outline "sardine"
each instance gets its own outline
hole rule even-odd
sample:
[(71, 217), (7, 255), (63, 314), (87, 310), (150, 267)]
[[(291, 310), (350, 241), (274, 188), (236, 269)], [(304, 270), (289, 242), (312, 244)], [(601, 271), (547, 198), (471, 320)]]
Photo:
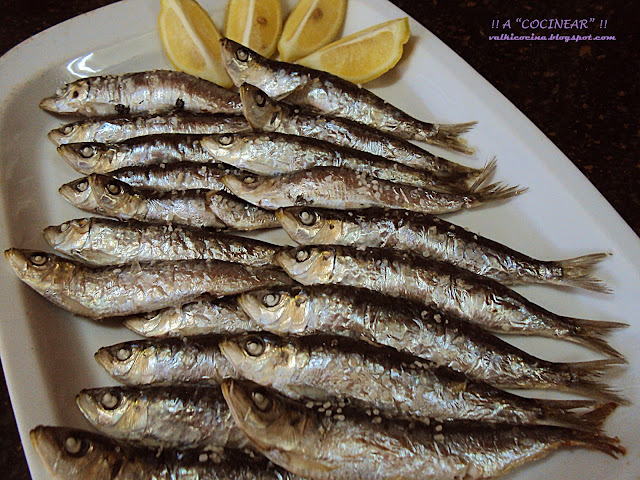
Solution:
[(5, 255), (14, 271), (21, 280), (53, 303), (75, 314), (96, 319), (113, 316), (121, 316), (152, 311), (191, 301), (205, 294), (220, 296), (238, 294), (252, 289), (289, 284), (293, 283), (284, 272), (272, 267), (253, 267), (236, 263), (211, 260), (160, 261), (148, 263), (135, 263), (119, 266), (95, 267), (44, 252), (11, 248), (5, 251)]
[(82, 390), (76, 397), (76, 403), (88, 422), (101, 433), (119, 441), (131, 442), (148, 447), (155, 447), (184, 449), (188, 448), (217, 449), (223, 448), (238, 449), (250, 448), (249, 441), (236, 425), (226, 404), (219, 387), (193, 386), (176, 386), (166, 387), (150, 386), (128, 387), (117, 386)]
[(378, 416), (371, 417), (349, 409), (340, 414), (320, 412), (255, 385), (228, 380), (223, 383), (223, 393), (235, 420), (257, 449), (275, 463), (296, 474), (320, 480), (391, 480), (406, 479), (425, 480), (484, 479), (495, 478), (527, 462), (544, 456), (560, 448), (580, 447), (601, 451), (615, 458), (625, 453), (618, 440), (596, 433), (551, 426), (526, 426), (471, 424), (436, 424), (428, 426), (419, 423), (412, 426), (399, 420), (388, 420)]
[(234, 174), (230, 173), (222, 177), (223, 184), (236, 196), (262, 208), (275, 210), (279, 208), (295, 206), (311, 206), (338, 209), (358, 209), (376, 207), (383, 207), (407, 210), (424, 213), (447, 213), (469, 208), (474, 208), (491, 201), (507, 199), (523, 193), (524, 189), (493, 184), (462, 194), (447, 194), (373, 178), (365, 174), (344, 168), (330, 167), (315, 167), (302, 171), (270, 177), (260, 176), (250, 173)]
[(226, 480), (230, 479), (255, 480), (301, 480), (300, 478), (278, 467), (273, 466), (259, 458), (254, 459), (246, 455), (229, 451), (220, 452), (200, 449), (180, 450), (167, 449), (163, 450), (140, 448), (117, 442), (102, 435), (82, 430), (63, 427), (38, 426), (30, 432), (30, 439), (47, 469), (54, 479), (67, 480), (150, 480)]
[[(376, 345), (384, 345), (464, 374), (469, 378), (501, 388), (519, 388), (563, 390), (624, 403), (624, 399), (613, 390), (597, 381), (607, 368), (620, 363), (619, 358), (576, 363), (559, 363), (543, 360), (525, 352), (477, 326), (415, 303), (381, 295), (367, 290), (323, 285), (310, 287), (275, 288), (244, 293), (238, 297), (238, 303), (255, 324), (252, 330), (263, 330), (280, 335), (291, 336), (333, 335), (346, 337)], [(559, 408), (572, 408), (583, 405), (570, 403), (555, 403)]]
[(186, 304), (136, 316), (125, 317), (121, 322), (129, 329), (145, 337), (181, 337), (201, 335), (230, 335), (259, 330), (254, 322), (239, 306), (235, 298), (225, 298), (216, 299), (203, 298)]
[(73, 205), (83, 210), (123, 220), (136, 220), (142, 222), (237, 230), (251, 230), (280, 227), (274, 213), (249, 204), (238, 198), (221, 191), (193, 190), (169, 192), (157, 192), (132, 187), (125, 183), (106, 175), (92, 174), (61, 186), (59, 193)]
[(612, 330), (628, 326), (620, 322), (586, 320), (559, 315), (549, 311), (496, 281), (446, 263), (389, 250), (368, 248), (360, 251), (354, 247), (332, 246), (315, 247), (284, 248), (276, 254), (275, 260), (293, 278), (302, 284), (329, 284), (348, 285), (365, 288), (389, 295), (417, 301), (448, 314), (473, 322), (490, 331), (508, 334), (535, 335), (571, 341), (618, 358), (623, 356), (600, 337)]
[(293, 107), (269, 98), (263, 91), (244, 83), (240, 89), (243, 105), (244, 115), (254, 129), (269, 132), (275, 132), (308, 137), (367, 152), (408, 166), (447, 176), (472, 173), (477, 170), (436, 156), (406, 140), (398, 138), (362, 124), (341, 118), (326, 117), (302, 111)]
[(158, 225), (133, 221), (126, 222), (95, 217), (71, 220), (60, 225), (47, 227), (43, 232), (44, 238), (58, 252), (92, 265), (113, 265), (135, 262), (148, 262), (160, 260), (184, 260), (191, 259), (220, 260), (258, 266), (273, 264), (273, 256), (279, 247), (259, 240), (242, 237), (201, 229), (175, 226)]
[(530, 399), (513, 395), (445, 368), (437, 368), (428, 362), (409, 355), (402, 355), (389, 348), (376, 347), (335, 337), (285, 338), (263, 333), (244, 335), (223, 340), (220, 344), (221, 351), (243, 377), (261, 385), (272, 388), (292, 399), (324, 401), (334, 398), (355, 399), (383, 415), (430, 423), (431, 419), (446, 421), (460, 420), (520, 424), (549, 424), (582, 429), (599, 429), (600, 425), (582, 421), (581, 417), (557, 406), (555, 402), (548, 404), (543, 400)]
[(299, 65), (271, 60), (262, 56), (240, 44), (225, 38), (222, 42), (222, 56), (225, 67), (233, 81), (238, 87), (246, 82), (263, 90), (270, 96), (332, 116), (341, 117), (369, 125), (377, 129), (402, 138), (421, 141), (468, 154), (474, 152), (459, 136), (471, 129), (477, 122), (471, 122), (456, 124), (440, 124), (427, 122), (417, 119), (388, 103), (368, 90), (331, 74)]
[(78, 172), (87, 175), (94, 173), (106, 173), (123, 168), (151, 165), (156, 165), (180, 162), (213, 163), (217, 161), (201, 144), (202, 135), (165, 134), (135, 137), (115, 143), (107, 143), (85, 142), (63, 144), (58, 147), (58, 153)]
[(148, 189), (161, 192), (167, 192), (199, 189), (221, 191), (224, 187), (221, 178), (231, 170), (220, 164), (201, 164), (186, 162), (124, 168), (106, 174), (133, 187)]
[(461, 227), (427, 214), (410, 213), (406, 211), (370, 209), (356, 212), (346, 212), (305, 207), (294, 207), (276, 212), (277, 217), (286, 232), (293, 240), (302, 245), (332, 244), (345, 246), (391, 248), (451, 263), (457, 266), (491, 278), (505, 284), (538, 283), (578, 287), (599, 292), (612, 292), (600, 280), (592, 276), (592, 270), (601, 260), (607, 257), (607, 253), (596, 253), (564, 260), (538, 260), (485, 237), (480, 236)]
[(89, 119), (67, 124), (49, 132), (49, 138), (57, 146), (70, 143), (87, 142), (109, 143), (122, 141), (135, 137), (162, 134), (193, 134), (236, 133), (250, 130), (250, 126), (246, 119), (240, 116), (197, 114), (170, 114), (170, 115), (105, 118)]
[(256, 133), (210, 135), (202, 139), (200, 143), (217, 160), (233, 166), (256, 174), (269, 175), (285, 174), (318, 166), (344, 167), (380, 179), (446, 193), (459, 193), (468, 191), (483, 183), (495, 168), (496, 162), (492, 161), (484, 168), (473, 172), (454, 174), (447, 176), (416, 169), (378, 156), (310, 138), (271, 132), (254, 132)]
[(238, 378), (238, 373), (220, 351), (217, 338), (192, 338), (186, 337), (182, 339), (165, 339), (137, 340), (100, 348), (95, 355), (96, 362), (110, 375), (119, 382), (129, 385), (139, 385), (152, 384), (160, 386), (170, 386), (178, 384), (219, 385), (224, 378)]
[(139, 114), (157, 114), (183, 110), (195, 113), (212, 113), (240, 114), (242, 110), (241, 102), (238, 94), (206, 80), (181, 72), (165, 70), (156, 70), (116, 75), (97, 76), (82, 78), (67, 84), (57, 90), (53, 96), (43, 99), (40, 103), (40, 108), (53, 113), (91, 117), (96, 116)]

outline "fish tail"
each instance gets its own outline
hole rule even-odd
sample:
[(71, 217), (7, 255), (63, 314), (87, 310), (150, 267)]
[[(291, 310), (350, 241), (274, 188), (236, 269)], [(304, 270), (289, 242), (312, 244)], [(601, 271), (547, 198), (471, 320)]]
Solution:
[(554, 265), (561, 268), (562, 272), (562, 277), (558, 278), (554, 283), (577, 287), (601, 293), (612, 293), (612, 290), (608, 287), (599, 279), (592, 276), (593, 269), (605, 258), (612, 254), (601, 252), (553, 262)]
[(467, 145), (467, 141), (459, 137), (473, 128), (479, 122), (467, 122), (465, 123), (455, 123), (443, 124), (443, 123), (431, 125), (430, 129), (420, 130), (425, 135), (416, 135), (416, 140), (423, 140), (430, 144), (471, 155), (475, 150)]
[(565, 339), (619, 359), (623, 359), (623, 355), (611, 346), (602, 336), (608, 334), (613, 330), (628, 327), (629, 325), (621, 322), (609, 321), (588, 320), (573, 318), (564, 318), (572, 327), (570, 334), (563, 338)]
[(601, 433), (603, 428), (604, 423), (609, 416), (616, 410), (618, 404), (614, 402), (610, 402), (603, 404), (596, 405), (590, 410), (585, 413), (579, 414), (574, 413), (562, 408), (556, 408), (553, 404), (549, 404), (542, 400), (545, 412), (549, 419), (553, 420), (555, 425), (575, 429), (587, 431), (597, 432)]
[(577, 430), (574, 430), (561, 441), (564, 447), (584, 447), (600, 451), (616, 459), (626, 454), (626, 449), (619, 444), (620, 442), (617, 437), (609, 437), (600, 433)]
[(482, 184), (493, 174), (497, 166), (497, 158), (494, 156), (488, 161), (482, 169), (479, 169), (477, 175), (474, 175), (474, 181), (468, 190), (471, 192), (477, 192)]
[(468, 200), (466, 204), (467, 208), (476, 207), (484, 204), (490, 201), (502, 200), (517, 196), (527, 191), (529, 189), (516, 186), (510, 187), (505, 185), (500, 182), (497, 182), (478, 189), (467, 195)]
[(600, 360), (562, 364), (559, 365), (567, 370), (563, 376), (565, 389), (610, 402), (614, 402), (618, 404), (629, 404), (628, 400), (621, 396), (619, 392), (609, 386), (602, 383), (597, 380), (600, 377), (610, 368), (627, 362), (621, 358), (610, 358)]

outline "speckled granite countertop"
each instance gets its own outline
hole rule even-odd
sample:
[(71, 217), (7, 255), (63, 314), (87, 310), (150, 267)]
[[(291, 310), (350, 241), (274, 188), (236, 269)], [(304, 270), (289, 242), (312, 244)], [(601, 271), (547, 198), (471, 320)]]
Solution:
[[(498, 89), (544, 132), (578, 167), (620, 214), (636, 233), (640, 234), (640, 162), (636, 153), (639, 135), (638, 110), (639, 59), (637, 47), (638, 16), (632, 2), (600, 1), (575, 1), (499, 2), (484, 0), (449, 1), (441, 0), (391, 0), (441, 39)], [(114, 2), (110, 0), (68, 0), (64, 2), (45, 0), (38, 7), (15, 0), (4, 0), (3, 5), (4, 23), (0, 33), (0, 55), (34, 34), (69, 18)], [(568, 42), (558, 41), (490, 41), (488, 36), (496, 34), (491, 22), (499, 19), (502, 24), (511, 18), (511, 28), (503, 31), (519, 35), (525, 32), (516, 18), (540, 19), (561, 18), (596, 18), (595, 23), (586, 31), (597, 35), (600, 20), (607, 20), (603, 33), (616, 36), (616, 40)], [(3, 377), (0, 390), (0, 470), (6, 480), (29, 478), (29, 476)]]

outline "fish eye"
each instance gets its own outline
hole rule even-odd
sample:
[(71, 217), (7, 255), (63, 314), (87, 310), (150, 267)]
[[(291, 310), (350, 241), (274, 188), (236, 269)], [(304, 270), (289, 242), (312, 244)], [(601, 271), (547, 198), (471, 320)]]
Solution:
[(48, 256), (46, 254), (42, 253), (34, 253), (29, 257), (29, 261), (32, 265), (37, 266), (42, 266), (46, 264), (48, 260)]
[(107, 410), (112, 410), (118, 407), (121, 401), (120, 394), (114, 394), (110, 392), (105, 392), (100, 399), (100, 403), (103, 408)]
[(267, 412), (272, 408), (274, 403), (272, 399), (261, 392), (257, 391), (253, 391), (251, 397), (252, 397), (252, 401), (254, 405), (259, 411), (263, 412)]
[(246, 184), (251, 184), (255, 182), (256, 178), (248, 175), (249, 176), (244, 177), (243, 182)]
[(244, 62), (248, 61), (249, 55), (249, 54), (247, 50), (243, 48), (239, 48), (236, 52), (236, 57), (239, 61)]
[(94, 148), (90, 146), (85, 146), (81, 148), (79, 152), (82, 157), (85, 158), (89, 158), (93, 156), (94, 152)]
[(230, 145), (233, 141), (234, 139), (232, 135), (222, 135), (218, 140), (219, 143), (224, 146)]
[(77, 191), (82, 192), (86, 191), (87, 190), (89, 186), (89, 182), (85, 179), (82, 180), (76, 183), (75, 188)]
[(72, 95), (71, 95), (73, 99), (75, 99), (79, 97), (79, 93), (78, 90), (73, 90), (73, 91)]
[(264, 107), (266, 103), (266, 97), (265, 95), (261, 93), (257, 93), (255, 96), (255, 100), (256, 104), (260, 107)]
[(317, 217), (316, 213), (308, 210), (302, 210), (299, 215), (300, 220), (303, 225), (310, 226), (314, 225), (317, 221)]
[(307, 250), (299, 250), (296, 254), (296, 261), (301, 262), (303, 262), (307, 260), (310, 256), (310, 252)]
[(70, 227), (70, 222), (66, 222), (62, 224), (61, 224), (59, 228), (60, 228), (60, 232), (64, 232), (68, 230)]
[(253, 357), (257, 357), (263, 354), (265, 350), (265, 346), (264, 342), (261, 338), (257, 337), (251, 337), (246, 340), (244, 344), (244, 349), (247, 354)]
[(88, 451), (89, 445), (87, 441), (83, 439), (79, 439), (73, 436), (68, 436), (64, 441), (63, 446), (65, 451), (70, 455), (76, 457), (82, 456)]
[(116, 356), (117, 360), (121, 361), (125, 361), (129, 359), (132, 355), (132, 351), (131, 348), (127, 347), (122, 347), (116, 352)]
[(264, 296), (262, 301), (265, 306), (268, 307), (273, 307), (277, 305), (280, 301), (282, 296), (278, 293), (269, 293)]
[(62, 132), (65, 134), (71, 134), (74, 129), (73, 125), (66, 125), (62, 128)]
[(123, 192), (122, 191), (122, 187), (118, 184), (113, 181), (112, 181), (107, 184), (106, 188), (109, 193), (113, 195), (118, 195)]

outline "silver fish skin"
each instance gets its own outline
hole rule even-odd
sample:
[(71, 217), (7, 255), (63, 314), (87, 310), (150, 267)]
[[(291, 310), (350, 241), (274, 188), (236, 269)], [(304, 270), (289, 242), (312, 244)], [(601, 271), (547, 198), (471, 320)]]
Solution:
[(211, 260), (160, 261), (148, 263), (135, 263), (118, 266), (95, 267), (44, 252), (11, 248), (4, 253), (11, 267), (21, 280), (53, 303), (75, 314), (95, 319), (148, 312), (192, 301), (205, 294), (220, 296), (233, 295), (268, 285), (274, 286), (291, 284), (291, 280), (281, 270), (270, 267), (252, 267), (236, 263)]
[(53, 96), (43, 99), (40, 103), (41, 108), (52, 113), (92, 117), (97, 116), (139, 114), (157, 114), (183, 110), (195, 113), (215, 113), (240, 114), (242, 110), (241, 102), (238, 94), (206, 80), (181, 72), (166, 70), (149, 71), (128, 73), (119, 75), (107, 75), (82, 78), (64, 85)]
[(312, 109), (328, 116), (342, 117), (371, 126), (381, 131), (406, 139), (423, 141), (449, 149), (469, 154), (474, 152), (460, 136), (472, 128), (476, 122), (471, 122), (456, 124), (439, 124), (422, 121), (393, 106), (368, 90), (331, 74), (299, 65), (271, 60), (262, 56), (240, 44), (226, 38), (222, 42), (222, 55), (225, 68), (238, 88), (245, 82), (264, 90), (268, 95), (305, 108)]
[(315, 245), (330, 244), (361, 247), (391, 248), (451, 263), (457, 266), (491, 278), (505, 284), (536, 283), (576, 287), (604, 293), (612, 292), (603, 282), (592, 276), (593, 268), (609, 254), (597, 253), (564, 260), (538, 260), (490, 239), (471, 232), (458, 225), (453, 224), (432, 215), (396, 210), (370, 209), (362, 211), (345, 212), (307, 207), (293, 207), (275, 212), (286, 233), (300, 245)]
[(175, 163), (175, 162), (216, 163), (217, 161), (201, 144), (202, 135), (168, 134), (135, 137), (115, 143), (103, 143), (89, 142), (69, 143), (61, 145), (57, 148), (58, 152), (72, 168), (85, 175), (93, 173), (107, 173), (124, 168)]
[(224, 187), (221, 178), (230, 171), (219, 164), (201, 164), (186, 162), (124, 168), (106, 174), (123, 182), (133, 187), (148, 189), (160, 192), (167, 192), (199, 189), (221, 191)]
[(521, 194), (524, 190), (514, 187), (505, 187), (499, 184), (491, 184), (476, 191), (460, 194), (448, 194), (373, 178), (365, 174), (344, 168), (330, 167), (313, 167), (306, 170), (269, 177), (259, 176), (249, 173), (236, 174), (230, 173), (222, 177), (222, 181), (229, 191), (241, 199), (260, 207), (272, 210), (295, 206), (311, 206), (334, 209), (363, 209), (377, 207), (408, 210), (413, 212), (441, 214), (454, 212), (463, 209), (474, 208), (492, 201), (503, 200)]
[(250, 448), (249, 441), (236, 425), (226, 404), (219, 387), (193, 386), (172, 386), (168, 387), (150, 386), (117, 386), (82, 390), (76, 397), (76, 404), (90, 424), (99, 432), (115, 440), (134, 443), (151, 448), (157, 447), (183, 449), (189, 448), (212, 449), (241, 449)]
[(259, 89), (248, 84), (243, 84), (240, 89), (243, 105), (244, 115), (254, 129), (269, 132), (275, 132), (313, 138), (346, 147), (367, 152), (414, 168), (425, 170), (445, 176), (469, 173), (477, 170), (436, 156), (412, 143), (385, 133), (365, 125), (342, 118), (327, 117), (309, 112), (305, 112), (271, 98)]
[(273, 256), (279, 247), (259, 240), (242, 237), (201, 229), (185, 227), (144, 223), (133, 221), (122, 221), (93, 217), (67, 221), (60, 225), (47, 227), (42, 233), (46, 241), (58, 252), (91, 265), (115, 265), (136, 262), (150, 262), (160, 260), (188, 260), (192, 259), (219, 260), (255, 266), (273, 265)]
[(205, 227), (245, 231), (280, 227), (274, 213), (257, 207), (224, 192), (201, 190), (192, 190), (168, 192), (155, 192), (151, 190), (136, 188), (107, 175), (92, 174), (64, 185), (59, 190), (60, 194), (73, 205), (85, 211), (123, 220), (134, 220), (142, 222), (162, 224), (175, 224), (194, 227)]
[[(262, 330), (284, 336), (324, 336), (329, 335), (345, 337), (375, 345), (382, 345), (464, 374), (470, 379), (502, 388), (518, 388), (564, 390), (623, 403), (623, 399), (615, 392), (596, 380), (609, 367), (618, 363), (615, 359), (576, 363), (559, 363), (543, 360), (527, 353), (477, 326), (410, 301), (396, 299), (366, 290), (343, 286), (318, 285), (317, 286), (277, 288), (247, 292), (239, 296), (237, 302), (254, 323), (253, 331)], [(541, 401), (551, 411), (557, 408), (567, 409), (588, 406), (580, 401), (556, 402)]]
[(477, 324), (490, 331), (508, 334), (533, 335), (561, 339), (577, 343), (617, 358), (623, 357), (601, 337), (614, 330), (628, 325), (618, 322), (586, 320), (558, 315), (530, 301), (510, 288), (493, 280), (443, 262), (384, 249), (367, 248), (362, 251), (354, 247), (334, 246), (318, 246), (316, 247), (284, 248), (276, 254), (275, 261), (293, 278), (304, 285), (321, 284), (349, 285), (373, 290), (388, 295), (416, 301), (448, 314)]
[(314, 337), (290, 338), (261, 333), (244, 335), (223, 340), (220, 344), (221, 351), (243, 377), (258, 384), (275, 389), (289, 398), (322, 402), (335, 398), (355, 400), (382, 415), (430, 423), (433, 418), (442, 421), (480, 421), (490, 423), (533, 424), (553, 424), (572, 428), (599, 429), (600, 425), (582, 421), (580, 417), (564, 409), (538, 401), (513, 395), (445, 368), (438, 368), (428, 362), (409, 355), (403, 355), (388, 348), (376, 347), (335, 337)]
[(151, 384), (159, 386), (169, 386), (181, 384), (206, 385), (220, 385), (224, 378), (238, 378), (238, 373), (220, 351), (217, 338), (194, 338), (186, 337), (182, 339), (151, 339), (131, 341), (101, 348), (95, 353), (95, 360), (110, 375), (116, 380), (127, 385), (142, 385)]
[(57, 146), (70, 143), (88, 142), (109, 143), (118, 142), (136, 137), (163, 134), (173, 134), (200, 135), (218, 133), (236, 133), (250, 130), (250, 126), (246, 119), (241, 116), (197, 114), (169, 114), (169, 115), (121, 117), (88, 119), (67, 124), (50, 131), (48, 135), (51, 141)]
[(485, 479), (496, 478), (532, 460), (543, 457), (560, 448), (579, 447), (602, 451), (615, 458), (625, 453), (618, 440), (596, 433), (551, 426), (526, 426), (471, 424), (437, 424), (429, 426), (418, 423), (412, 426), (405, 422), (377, 417), (372, 418), (358, 412), (346, 409), (338, 415), (310, 409), (299, 403), (257, 386), (227, 379), (223, 385), (223, 393), (238, 425), (262, 453), (275, 463), (296, 474), (320, 480), (390, 480), (405, 479), (426, 480)]
[(199, 449), (179, 450), (167, 449), (162, 451), (136, 447), (128, 444), (117, 442), (105, 436), (92, 432), (64, 427), (38, 426), (30, 432), (30, 438), (42, 461), (53, 478), (63, 480), (176, 480), (182, 479), (199, 480), (300, 480), (300, 478), (268, 463), (229, 451), (222, 452)]
[(193, 302), (141, 315), (125, 317), (122, 322), (126, 327), (138, 334), (147, 337), (183, 337), (201, 335), (232, 335), (259, 330), (254, 322), (239, 306), (234, 297), (226, 297), (217, 299), (203, 298)]
[(473, 172), (444, 176), (406, 166), (368, 153), (309, 138), (271, 132), (253, 132), (255, 133), (210, 135), (202, 139), (200, 143), (216, 159), (237, 168), (261, 175), (273, 175), (284, 174), (316, 167), (341, 167), (367, 174), (375, 178), (446, 193), (458, 193), (465, 192), (482, 183), (495, 168), (495, 162)]

